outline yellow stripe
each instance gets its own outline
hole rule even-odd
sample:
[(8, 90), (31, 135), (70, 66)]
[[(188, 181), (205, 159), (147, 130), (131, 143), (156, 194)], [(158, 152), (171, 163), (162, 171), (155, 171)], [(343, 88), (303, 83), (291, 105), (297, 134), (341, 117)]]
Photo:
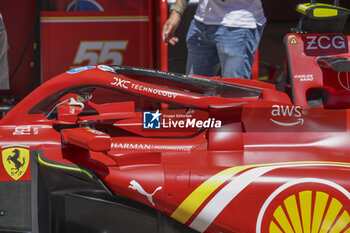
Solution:
[(42, 164), (47, 166), (56, 168), (61, 169), (75, 171), (80, 172), (85, 174), (92, 179), (93, 177), (88, 171), (78, 168), (69, 167), (61, 165), (51, 164), (46, 162), (42, 160), (39, 154), (38, 155), (38, 161)]
[(278, 206), (278, 207), (273, 214), (274, 217), (282, 228), (285, 233), (294, 233), (293, 229), (288, 220), (286, 215), (285, 215), (284, 211), (281, 206)]
[(239, 167), (233, 167), (222, 171), (213, 176), (204, 182), (185, 199), (172, 214), (171, 217), (179, 221), (184, 224), (188, 221), (188, 220), (193, 214), (211, 194), (220, 186), (234, 175), (253, 166), (241, 166)]
[(335, 224), (332, 228), (330, 232), (328, 233), (338, 233), (342, 231), (350, 222), (350, 217), (346, 210), (344, 210), (342, 214)]
[(293, 228), (295, 231), (296, 232), (303, 232), (302, 229), (299, 212), (298, 207), (298, 206), (295, 195), (293, 195), (284, 200), (284, 202), (286, 209), (291, 221)]
[(311, 213), (312, 195), (312, 191), (303, 191), (299, 193), (300, 206), (301, 210), (301, 215), (303, 227), (303, 233), (310, 233), (311, 231)]
[(269, 231), (271, 233), (283, 233), (273, 221), (272, 220), (270, 224)]
[(314, 9), (313, 16), (316, 17), (333, 17), (338, 15), (338, 10), (336, 9), (327, 9), (329, 8), (325, 9), (321, 8), (322, 9)]
[(321, 192), (316, 192), (316, 195), (315, 204), (313, 218), (312, 229), (312, 233), (318, 233), (324, 213), (325, 209), (328, 199), (329, 195), (325, 193)]
[(305, 13), (305, 11), (309, 8), (303, 4), (301, 4), (297, 6), (297, 11), (298, 9), (300, 13), (301, 12)]
[(312, 5), (309, 3), (305, 3), (307, 4), (299, 4), (297, 7), (297, 11), (303, 14), (306, 14), (306, 10), (311, 9), (313, 9), (313, 16), (316, 17), (328, 17), (337, 16), (338, 14), (338, 10), (347, 10), (346, 8), (330, 5), (329, 4), (317, 3)]
[(343, 206), (341, 202), (334, 198), (332, 198), (330, 205), (328, 208), (326, 215), (324, 218), (323, 223), (319, 232), (320, 233), (327, 233), (330, 229), (334, 222), (338, 214)]
[(184, 224), (190, 219), (190, 218), (214, 191), (233, 176), (240, 172), (251, 168), (267, 166), (285, 165), (310, 164), (331, 164), (346, 165), (350, 165), (349, 163), (330, 162), (314, 161), (298, 162), (279, 163), (263, 164), (249, 165), (233, 167), (226, 169), (214, 175), (204, 182), (189, 195), (177, 208), (172, 214), (171, 217)]

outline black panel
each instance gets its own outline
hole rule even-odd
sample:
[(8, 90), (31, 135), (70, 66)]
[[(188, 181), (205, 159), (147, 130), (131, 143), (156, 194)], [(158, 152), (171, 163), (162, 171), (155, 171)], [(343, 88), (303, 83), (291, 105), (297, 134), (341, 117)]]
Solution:
[(121, 233), (184, 233), (195, 233), (197, 232), (163, 214), (149, 207), (131, 200), (121, 197), (112, 197), (103, 192), (94, 191), (79, 193), (68, 193), (56, 192), (51, 194), (51, 209), (52, 233), (74, 233), (78, 232), (91, 233), (102, 233), (106, 232)]
[(96, 192), (96, 193), (91, 192), (90, 194), (87, 193), (83, 194), (75, 193), (77, 194), (70, 193), (66, 194), (54, 193), (51, 196), (52, 211), (51, 211), (53, 223), (52, 229), (52, 233), (74, 233), (78, 232), (91, 233), (116, 232), (131, 233), (139, 232), (148, 233), (153, 233), (157, 232), (157, 226), (156, 211), (149, 209), (144, 210), (121, 204), (117, 198), (113, 201), (105, 194)]
[[(38, 229), (38, 233), (103, 233), (107, 232), (112, 233), (194, 233), (197, 232), (156, 210), (145, 205), (113, 193), (105, 187), (101, 180), (95, 176), (91, 179), (85, 174), (80, 172), (69, 170), (72, 165), (67, 165), (67, 169), (53, 167), (56, 162), (46, 159), (41, 151), (36, 151), (36, 154), (40, 153), (40, 158), (50, 164), (50, 166), (39, 164), (37, 171), (37, 175), (33, 183), (38, 185), (34, 188), (37, 195), (35, 207), (36, 214), (33, 219), (38, 222), (38, 226), (32, 227)], [(33, 163), (37, 159), (32, 159)], [(61, 162), (59, 165), (64, 166)]]
[(31, 185), (30, 181), (12, 181), (8, 182), (0, 182), (0, 232), (5, 232), (5, 230), (22, 231), (26, 232), (31, 230), (31, 193), (30, 191)]

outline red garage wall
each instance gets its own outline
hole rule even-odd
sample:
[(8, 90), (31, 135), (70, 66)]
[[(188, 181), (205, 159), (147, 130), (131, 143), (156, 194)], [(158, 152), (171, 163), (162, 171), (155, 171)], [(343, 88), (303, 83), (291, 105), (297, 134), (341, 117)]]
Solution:
[[(34, 39), (32, 37), (25, 52), (24, 50), (29, 39), (33, 28), (36, 14), (36, 2), (39, 0), (0, 0), (0, 11), (3, 16), (8, 35), (8, 40), (10, 48), (8, 54), (10, 69), (10, 75), (17, 71), (10, 81), (10, 91), (0, 91), (0, 96), (13, 96), (22, 98), (30, 92), (40, 81), (40, 71), (39, 67), (40, 61), (39, 52), (39, 48), (35, 49)], [(299, 14), (295, 12), (295, 6), (300, 3), (308, 1), (294, 0), (290, 0), (284, 1), (282, 5), (275, 0), (264, 0), (263, 4), (268, 21), (268, 25), (265, 29), (260, 51), (261, 58), (272, 64), (276, 64), (282, 60), (282, 40), (285, 33), (290, 31), (290, 27), (296, 26)], [(121, 10), (138, 8), (138, 6), (147, 4), (148, 0), (127, 0), (123, 1), (111, 0), (97, 0), (105, 9), (112, 10)], [(71, 0), (41, 0), (41, 4), (44, 10), (64, 10)], [(340, 0), (341, 6), (350, 8), (350, 0)], [(159, 67), (159, 57), (155, 56), (154, 64)], [(276, 53), (272, 52), (271, 49), (276, 47), (281, 48)], [(320, 2), (328, 3), (332, 3), (334, 0), (320, 0)], [(350, 23), (348, 23), (345, 32), (350, 33)], [(41, 36), (37, 30), (34, 35), (37, 39)], [(16, 68), (23, 54), (23, 58), (20, 67)], [(290, 22), (290, 25), (279, 24), (282, 22)], [(156, 16), (154, 21), (159, 22), (159, 17)], [(156, 45), (163, 45), (159, 40)], [(154, 39), (159, 39), (159, 33)], [(271, 54), (278, 54), (276, 58)], [(158, 12), (157, 6), (154, 10)], [(177, 51), (183, 53), (182, 49)], [(140, 6), (140, 11), (144, 8)]]
[[(8, 54), (10, 74), (13, 74), (20, 59), (24, 51), (26, 44), (30, 38), (31, 33), (33, 29), (35, 19), (36, 7), (36, 0), (0, 0), (0, 11), (3, 16), (4, 23), (7, 31), (9, 47)], [(39, 80), (34, 77), (34, 69), (35, 65), (33, 57), (34, 53), (34, 46), (33, 39), (32, 37), (23, 56), (21, 65), (19, 66), (10, 83), (10, 91), (0, 91), (0, 96), (9, 95), (21, 98), (28, 94), (35, 85), (35, 80)]]

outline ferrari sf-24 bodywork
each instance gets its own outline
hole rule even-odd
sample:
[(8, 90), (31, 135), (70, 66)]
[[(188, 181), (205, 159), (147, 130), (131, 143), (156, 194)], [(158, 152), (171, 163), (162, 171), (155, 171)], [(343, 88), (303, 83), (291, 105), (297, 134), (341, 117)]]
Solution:
[[(299, 105), (292, 104), (287, 94), (275, 90), (273, 85), (250, 80), (195, 77), (141, 68), (99, 65), (77, 68), (51, 79), (29, 95), (2, 119), (0, 129), (1, 134), (2, 164), (0, 171), (2, 194), (7, 193), (8, 203), (16, 203), (16, 207), (6, 206), (6, 201), (2, 199), (4, 215), (0, 216), (1, 226), (5, 228), (38, 232), (189, 232), (249, 232), (306, 232), (317, 229), (333, 232), (342, 232), (349, 227), (350, 169), (348, 120), (347, 109), (303, 108)], [(21, 212), (26, 221), (17, 220)]]
[(298, 10), (304, 14), (295, 33), (288, 34), (285, 39), (286, 69), (285, 92), (277, 91), (274, 85), (251, 80), (198, 77), (133, 67), (99, 65), (82, 67), (68, 71), (44, 83), (13, 108), (0, 122), (1, 163), (0, 168), (0, 232), (58, 233), (95, 232), (151, 233), (200, 232), (270, 233), (291, 232), (315, 233), (319, 232), (350, 233), (350, 134), (349, 130), (350, 84), (349, 37), (340, 33), (339, 19), (345, 21), (349, 11), (341, 7), (314, 3), (298, 5)]

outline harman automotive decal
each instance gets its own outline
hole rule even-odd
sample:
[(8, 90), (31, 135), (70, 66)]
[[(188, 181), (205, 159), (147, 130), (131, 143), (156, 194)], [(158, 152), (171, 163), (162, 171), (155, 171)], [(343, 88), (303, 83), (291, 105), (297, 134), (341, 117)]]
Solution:
[(30, 158), (29, 154), (29, 146), (21, 145), (10, 145), (8, 146), (2, 146), (2, 153), (1, 151), (3, 165), (8, 175), (15, 180), (19, 179), (24, 175), (27, 170), (29, 163)]
[(111, 146), (111, 148), (115, 149), (124, 150), (128, 150), (130, 149), (135, 150), (139, 150), (145, 152), (146, 150), (151, 151), (149, 150), (160, 151), (183, 151), (187, 152), (190, 151), (196, 147), (192, 145), (172, 145), (152, 144), (145, 144), (139, 143), (141, 144), (135, 143), (112, 143)]

